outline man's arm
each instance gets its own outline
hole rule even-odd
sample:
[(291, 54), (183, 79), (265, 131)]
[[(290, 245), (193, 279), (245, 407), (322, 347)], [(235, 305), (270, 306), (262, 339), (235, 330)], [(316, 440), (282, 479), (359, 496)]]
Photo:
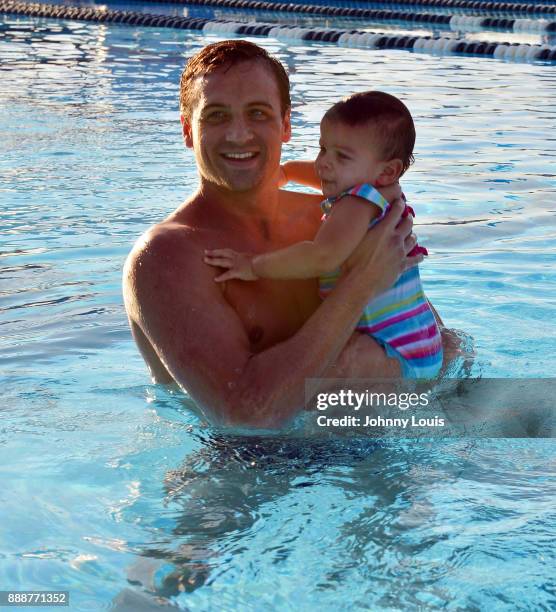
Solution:
[(360, 242), (351, 268), (319, 308), (291, 338), (257, 354), (252, 354), (245, 329), (236, 312), (225, 300), (208, 267), (203, 262), (202, 248), (192, 240), (184, 240), (183, 229), (169, 229), (156, 231), (130, 254), (124, 270), (124, 295), (129, 319), (139, 327), (174, 380), (188, 391), (208, 417), (217, 422), (270, 428), (279, 426), (303, 407), (305, 378), (322, 376), (337, 359), (352, 333), (364, 306), (370, 299), (391, 285), (407, 265), (406, 255), (416, 242), (410, 235), (412, 224), (410, 217), (400, 221), (403, 204), (398, 200), (383, 221)]

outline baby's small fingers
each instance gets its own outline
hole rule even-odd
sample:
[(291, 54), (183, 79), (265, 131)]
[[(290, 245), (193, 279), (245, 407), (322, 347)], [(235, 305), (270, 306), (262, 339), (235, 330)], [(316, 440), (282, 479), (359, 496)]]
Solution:
[(212, 266), (227, 268), (233, 267), (233, 260), (227, 259), (220, 257), (213, 257), (205, 256), (204, 262)]
[(233, 271), (228, 271), (223, 273), (216, 277), (214, 278), (215, 282), (223, 282), (237, 277)]
[(224, 249), (204, 250), (205, 255), (213, 257), (232, 257), (234, 253), (235, 252), (231, 249), (226, 248)]

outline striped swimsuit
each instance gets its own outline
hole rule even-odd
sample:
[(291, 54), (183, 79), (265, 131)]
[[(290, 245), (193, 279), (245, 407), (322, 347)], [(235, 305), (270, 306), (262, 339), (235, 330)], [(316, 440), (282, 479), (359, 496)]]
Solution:
[[(418, 267), (414, 266), (403, 273), (392, 287), (369, 302), (364, 309), (356, 329), (365, 332), (375, 339), (383, 346), (390, 357), (395, 357), (400, 361), (403, 378), (434, 378), (441, 368), (443, 355), (441, 338), (435, 317), (424, 294), (420, 279)], [(360, 197), (378, 206), (382, 212), (380, 216), (372, 221), (369, 227), (373, 226), (384, 217), (389, 205), (379, 192), (370, 184), (360, 184), (334, 198), (329, 198), (321, 203), (324, 214), (323, 219), (328, 216), (334, 203), (344, 196), (349, 195)], [(320, 295), (324, 298), (333, 288), (340, 275), (340, 269), (319, 278)]]

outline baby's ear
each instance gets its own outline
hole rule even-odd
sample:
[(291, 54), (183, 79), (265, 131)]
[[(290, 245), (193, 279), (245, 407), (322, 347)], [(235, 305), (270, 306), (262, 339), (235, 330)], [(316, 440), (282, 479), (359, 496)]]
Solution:
[(380, 186), (386, 186), (391, 184), (397, 182), (402, 173), (403, 167), (402, 159), (396, 158), (383, 163), (383, 167), (379, 176), (376, 183)]

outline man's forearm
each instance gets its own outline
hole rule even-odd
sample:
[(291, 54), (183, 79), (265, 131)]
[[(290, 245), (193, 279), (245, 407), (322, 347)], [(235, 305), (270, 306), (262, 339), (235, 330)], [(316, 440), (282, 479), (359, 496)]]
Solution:
[(338, 357), (351, 336), (366, 303), (378, 293), (372, 289), (373, 282), (362, 283), (356, 272), (352, 272), (341, 279), (334, 290), (294, 336), (285, 341), (251, 357), (247, 362), (240, 378), (230, 394), (224, 419), (229, 424), (249, 424), (253, 426), (271, 428), (279, 426), (303, 407), (306, 379), (321, 377)]

